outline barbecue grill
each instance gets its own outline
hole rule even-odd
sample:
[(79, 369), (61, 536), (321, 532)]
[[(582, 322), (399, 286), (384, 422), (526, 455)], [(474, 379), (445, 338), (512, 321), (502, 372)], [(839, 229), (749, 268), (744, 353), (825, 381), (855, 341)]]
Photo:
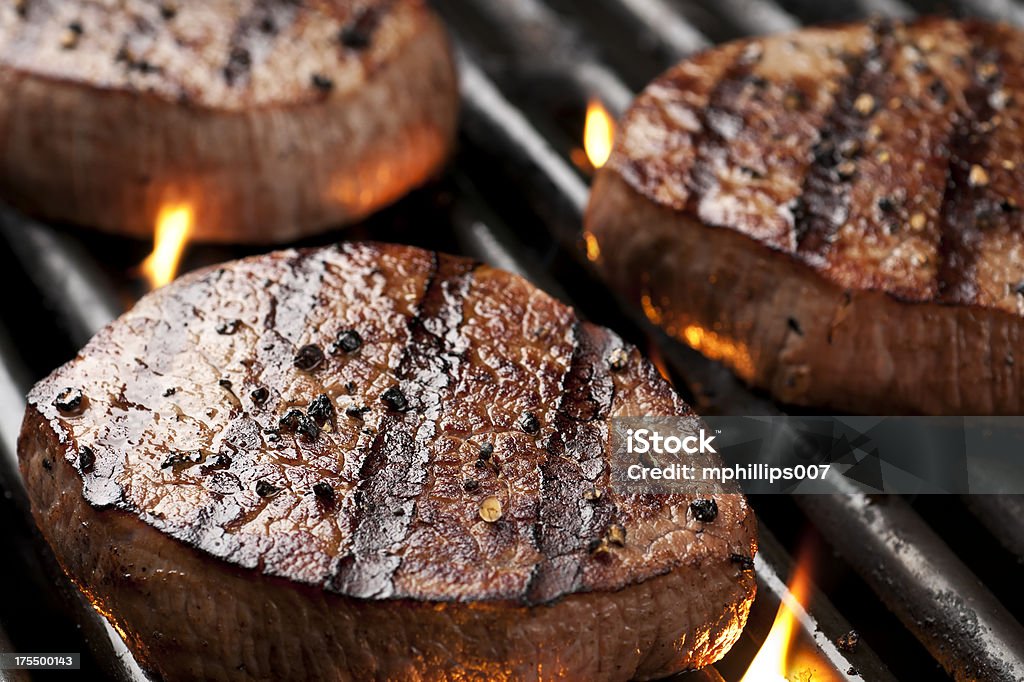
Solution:
[[(455, 38), (461, 70), (463, 116), (458, 150), (442, 177), (357, 226), (302, 242), (306, 246), (348, 239), (391, 241), (469, 255), (518, 273), (649, 352), (688, 401), (702, 414), (773, 415), (786, 409), (744, 388), (725, 369), (671, 340), (609, 292), (589, 268), (580, 228), (590, 172), (578, 154), (587, 102), (596, 99), (617, 115), (644, 84), (677, 59), (717, 42), (747, 35), (876, 15), (904, 18), (927, 12), (952, 12), (1024, 24), (1024, 4), (1011, 0), (965, 0), (935, 7), (922, 0), (779, 0), (437, 0)], [(793, 608), (798, 648), (814, 661), (810, 678), (797, 669), (792, 680), (1024, 680), (1024, 597), (1018, 587), (1024, 559), (1024, 501), (1019, 497), (929, 498), (873, 497), (838, 488), (835, 495), (753, 497), (751, 501), (760, 519), (760, 550), (755, 563), (759, 593), (742, 641), (715, 667), (680, 675), (679, 682), (740, 680), (768, 635), (781, 601), (792, 603), (791, 582), (795, 564), (808, 571), (811, 583)], [(37, 222), (0, 205), (0, 275), (8, 292), (0, 322), (0, 534), (7, 544), (0, 568), (6, 587), (0, 603), (0, 652), (81, 652), (83, 672), (118, 680), (146, 680), (119, 636), (63, 575), (32, 523), (17, 472), (15, 442), (28, 386), (67, 359), (96, 331), (128, 306), (147, 289), (135, 269), (150, 245)], [(191, 245), (182, 264), (186, 270), (253, 253), (253, 249)], [(24, 672), (0, 671), (0, 679), (28, 679)]]

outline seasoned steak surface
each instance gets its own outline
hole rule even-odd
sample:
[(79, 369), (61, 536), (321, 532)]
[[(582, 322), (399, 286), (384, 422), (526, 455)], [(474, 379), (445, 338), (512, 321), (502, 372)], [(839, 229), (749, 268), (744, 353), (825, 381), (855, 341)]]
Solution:
[[(677, 570), (729, 570), (743, 580), (729, 556), (752, 556), (754, 520), (744, 498), (730, 490), (717, 490), (718, 517), (710, 524), (693, 519), (687, 496), (620, 495), (607, 487), (608, 420), (615, 415), (692, 415), (688, 408), (638, 353), (609, 332), (579, 320), (571, 310), (516, 277), (462, 259), (396, 246), (348, 244), (323, 250), (278, 252), (190, 275), (146, 297), (99, 335), (72, 361), (32, 389), (22, 455), (24, 466), (38, 434), (54, 433), (53, 455), (80, 475), (84, 499), (96, 509), (121, 511), (215, 559), (358, 599), (473, 600), (541, 604), (575, 593), (616, 590)], [(601, 542), (624, 530), (624, 544)], [(628, 353), (624, 368), (608, 359)]]
[(25, 0), (0, 6), (0, 64), (29, 75), (77, 83), (107, 91), (146, 92), (168, 100), (230, 110), (318, 101), (326, 91), (355, 92), (377, 69), (390, 61), (423, 28), (425, 7), (421, 0), (319, 0), (299, 3), (286, 0), (209, 0), (202, 2), (179, 2), (175, 0), (128, 0), (120, 3), (95, 0)]
[(16, 208), (41, 218), (148, 240), (168, 209), (188, 210), (191, 241), (261, 244), (289, 242), (360, 220), (427, 181), (447, 159), (457, 129), (458, 88), (450, 42), (441, 20), (421, 0), (221, 0), (185, 2), (174, 0), (27, 0), (0, 4), (0, 198)]
[(805, 30), (795, 34), (731, 43), (681, 63), (648, 87), (627, 114), (607, 172), (616, 173), (644, 198), (695, 218), (707, 226), (734, 230), (813, 269), (839, 287), (884, 291), (902, 300), (983, 306), (1018, 314), (1024, 311), (1024, 241), (1019, 210), (1024, 180), (1021, 128), (1024, 118), (1024, 35), (1004, 25), (927, 18), (908, 25), (884, 22)]
[(607, 278), (671, 334), (732, 368), (744, 380), (788, 403), (870, 413), (1019, 414), (1024, 408), (1024, 375), (1021, 371), (1024, 303), (1024, 233), (1020, 208), (1024, 195), (1024, 33), (1001, 24), (928, 18), (911, 23), (878, 22), (819, 28), (726, 44), (687, 59), (650, 84), (626, 114), (610, 161), (597, 175), (585, 222)]

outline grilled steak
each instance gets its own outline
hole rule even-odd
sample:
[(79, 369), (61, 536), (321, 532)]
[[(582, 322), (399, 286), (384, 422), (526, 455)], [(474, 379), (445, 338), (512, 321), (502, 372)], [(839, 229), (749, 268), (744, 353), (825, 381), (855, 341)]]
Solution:
[(278, 0), (209, 0), (205, 2), (23, 0), (0, 5), (0, 196), (45, 218), (66, 220), (127, 235), (149, 237), (162, 206), (188, 204), (194, 211), (193, 237), (200, 240), (263, 243), (289, 240), (364, 216), (422, 182), (443, 161), (455, 133), (457, 92), (451, 54), (443, 26), (421, 0), (373, 0), (301, 3)]
[(693, 414), (638, 351), (513, 275), (457, 258), (396, 246), (350, 244), (321, 250), (277, 252), (193, 274), (151, 294), (99, 334), (73, 360), (32, 389), (18, 451), (38, 524), (69, 574), (116, 623), (141, 661), (168, 679), (495, 679), (644, 679), (712, 662), (738, 638), (754, 593), (755, 520), (743, 496), (730, 488), (710, 488), (717, 515), (688, 495), (627, 494), (609, 486), (608, 431), (612, 416)]
[(1024, 34), (1004, 25), (925, 18), (909, 25), (881, 22), (801, 31), (788, 35), (730, 43), (684, 61), (651, 84), (626, 113), (611, 161), (597, 179), (586, 218), (589, 236), (600, 249), (600, 267), (617, 288), (643, 305), (649, 317), (706, 354), (727, 363), (741, 378), (789, 403), (825, 405), (851, 411), (996, 414), (1024, 412), (1024, 321), (1024, 236), (1019, 208), (1024, 184)]

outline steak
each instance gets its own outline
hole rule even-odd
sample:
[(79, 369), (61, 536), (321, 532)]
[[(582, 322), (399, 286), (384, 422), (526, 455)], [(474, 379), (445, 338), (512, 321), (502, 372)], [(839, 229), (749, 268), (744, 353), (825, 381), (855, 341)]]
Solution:
[(1024, 410), (1024, 235), (1020, 206), (1024, 184), (1024, 34), (1006, 25), (928, 18), (907, 24), (883, 21), (803, 30), (792, 34), (730, 43), (685, 60), (652, 83), (626, 112), (610, 162), (597, 176), (585, 223), (602, 271), (617, 290), (643, 307), (648, 317), (680, 339), (732, 368), (742, 379), (785, 402), (872, 413), (1017, 414)]
[(193, 211), (192, 237), (202, 241), (264, 243), (293, 240), (364, 216), (426, 180), (444, 160), (455, 136), (458, 96), (450, 45), (441, 23), (421, 0), (374, 0), (302, 3), (279, 0), (210, 0), (202, 2), (24, 0), (0, 5), (0, 197), (46, 219), (69, 221), (125, 235), (149, 238), (162, 207), (185, 204)]
[(191, 274), (149, 295), (95, 337), (78, 356), (33, 388), (19, 443), (20, 461), (38, 524), (69, 575), (117, 626), (142, 664), (167, 679), (646, 679), (708, 664), (722, 656), (740, 635), (754, 594), (755, 518), (742, 494), (716, 483), (698, 495), (626, 492), (609, 484), (608, 434), (613, 416), (692, 416), (692, 412), (637, 350), (514, 275), (465, 260), (402, 246), (351, 243), (317, 250), (282, 251)]

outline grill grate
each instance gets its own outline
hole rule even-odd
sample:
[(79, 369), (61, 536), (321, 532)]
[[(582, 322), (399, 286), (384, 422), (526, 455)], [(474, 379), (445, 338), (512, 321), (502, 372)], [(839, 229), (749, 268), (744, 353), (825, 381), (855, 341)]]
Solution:
[[(922, 0), (850, 0), (825, 4), (808, 0), (548, 0), (437, 0), (457, 39), (465, 115), (459, 149), (446, 175), (359, 226), (302, 243), (306, 245), (348, 238), (371, 238), (464, 253), (525, 275), (554, 295), (577, 306), (590, 320), (613, 327), (635, 345), (659, 350), (677, 386), (699, 411), (711, 414), (775, 414), (779, 407), (743, 388), (726, 370), (668, 339), (627, 306), (620, 306), (589, 270), (579, 243), (579, 227), (588, 192), (586, 178), (569, 160), (581, 133), (583, 108), (591, 96), (619, 114), (644, 83), (679, 58), (714, 43), (739, 36), (784, 30), (811, 22), (849, 20), (873, 14), (904, 17), (932, 9)], [(1024, 553), (1022, 499), (989, 497), (937, 505), (837, 491), (837, 496), (752, 499), (762, 523), (761, 548), (756, 565), (760, 593), (743, 639), (718, 666), (679, 677), (686, 682), (738, 680), (769, 629), (793, 564), (792, 554), (808, 536), (819, 545), (819, 583), (838, 599), (834, 606), (819, 589), (812, 592), (804, 625), (840, 679), (1024, 679), (1024, 631), (1018, 622), (1020, 601), (1007, 599), (1015, 581), (984, 585), (977, 575), (1013, 576)], [(129, 267), (141, 260), (147, 246), (38, 224), (0, 206), (0, 277), (15, 294), (0, 323), (0, 475), (6, 494), (0, 509), (0, 527), (15, 549), (2, 570), (8, 585), (19, 585), (12, 606), (0, 607), (0, 649), (6, 636), (23, 651), (58, 641), (66, 650), (83, 652), (83, 666), (119, 680), (145, 679), (122, 642), (63, 577), (32, 526), (16, 470), (14, 442), (26, 384), (63, 361), (142, 292)], [(993, 550), (981, 556), (939, 536), (953, 513), (971, 514), (991, 533)], [(952, 11), (1024, 23), (1024, 7), (1011, 0), (961, 0)], [(244, 255), (252, 250), (194, 246), (185, 265), (192, 268)], [(840, 651), (832, 642), (854, 626), (864, 634), (864, 642), (853, 653)]]

